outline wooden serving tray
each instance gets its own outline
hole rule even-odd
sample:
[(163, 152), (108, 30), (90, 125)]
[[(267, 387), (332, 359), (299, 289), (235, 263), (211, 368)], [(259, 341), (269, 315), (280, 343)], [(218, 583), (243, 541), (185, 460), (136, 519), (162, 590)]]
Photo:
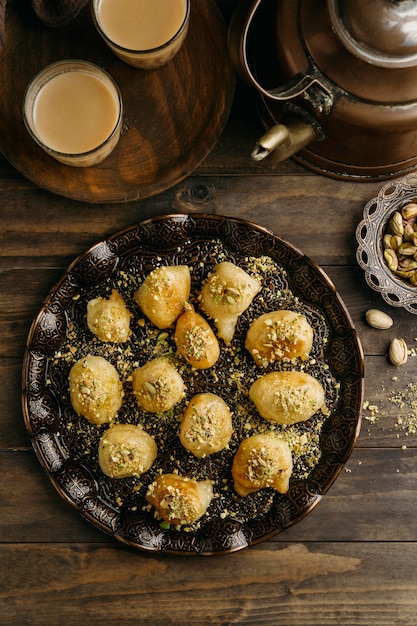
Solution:
[[(169, 64), (156, 70), (146, 71), (134, 68), (121, 61), (109, 50), (95, 30), (88, 5), (70, 25), (57, 29), (49, 28), (20, 12), (15, 3), (8, 3), (6, 19), (6, 40), (0, 56), (0, 148), (4, 155), (20, 172), (39, 186), (57, 194), (78, 200), (96, 203), (132, 201), (157, 194), (173, 186), (196, 169), (218, 140), (228, 117), (234, 93), (235, 75), (228, 58), (225, 23), (213, 0), (192, 0), (189, 31), (181, 50)], [(25, 128), (22, 116), (22, 103), (26, 87), (34, 75), (48, 64), (66, 58), (76, 58), (88, 60), (102, 67), (115, 79), (121, 91), (124, 105), (124, 123), (120, 141), (113, 153), (100, 164), (89, 168), (75, 168), (57, 162), (36, 145)]]

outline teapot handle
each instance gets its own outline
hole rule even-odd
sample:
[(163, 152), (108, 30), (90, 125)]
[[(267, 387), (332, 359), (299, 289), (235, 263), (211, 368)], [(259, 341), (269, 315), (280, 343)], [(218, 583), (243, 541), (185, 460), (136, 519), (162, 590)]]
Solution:
[(238, 74), (259, 92), (265, 96), (279, 101), (292, 99), (302, 94), (315, 83), (319, 85), (327, 91), (315, 74), (314, 68), (309, 68), (309, 72), (297, 74), (283, 85), (270, 89), (265, 88), (259, 83), (250, 66), (247, 53), (249, 32), (254, 18), (259, 7), (263, 0), (240, 0), (231, 20), (228, 33), (228, 41), (229, 53), (233, 64)]

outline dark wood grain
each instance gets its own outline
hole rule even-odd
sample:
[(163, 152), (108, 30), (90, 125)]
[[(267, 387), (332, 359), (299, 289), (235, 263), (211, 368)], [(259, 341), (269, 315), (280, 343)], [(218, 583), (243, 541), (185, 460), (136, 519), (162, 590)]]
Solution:
[[(376, 194), (381, 184), (342, 182), (317, 176), (291, 161), (254, 163), (248, 158), (259, 131), (252, 94), (240, 83), (230, 118), (215, 148), (191, 175), (156, 196), (119, 204), (80, 202), (39, 188), (4, 159), (0, 158), (0, 374), (2, 389), (0, 408), (0, 622), (6, 626), (32, 624), (73, 626), (81, 624), (205, 625), (338, 626), (416, 626), (417, 433), (408, 433), (397, 418), (416, 413), (410, 401), (394, 403), (417, 378), (417, 316), (387, 306), (379, 295), (369, 289), (355, 259), (356, 245), (354, 231), (366, 202)], [(47, 294), (74, 258), (98, 241), (145, 218), (175, 212), (191, 212), (224, 214), (254, 221), (289, 241), (323, 267), (343, 298), (359, 334), (365, 354), (365, 401), (378, 410), (363, 409), (361, 432), (355, 450), (327, 494), (304, 520), (265, 542), (238, 553), (222, 557), (196, 558), (149, 555), (123, 546), (88, 523), (59, 496), (37, 460), (23, 422), (20, 400), (22, 358), (29, 327)], [(407, 363), (399, 369), (392, 366), (386, 357), (390, 339), (403, 336), (411, 350)], [(387, 331), (372, 330), (364, 320), (366, 309), (377, 307), (391, 314), (395, 325)], [(235, 0), (221, 2), (229, 15)]]
[[(0, 145), (3, 152), (19, 171), (45, 189), (70, 198), (91, 202), (122, 202), (154, 195), (172, 186), (192, 172), (210, 151), (218, 139), (229, 114), (234, 91), (234, 76), (228, 57), (226, 43), (226, 26), (215, 3), (207, 0), (193, 0), (189, 30), (183, 46), (173, 61), (157, 71), (138, 70), (120, 61), (107, 47), (94, 28), (89, 3), (70, 25), (62, 29), (51, 29), (27, 18), (16, 3), (8, 3), (6, 37), (0, 60)], [(25, 90), (32, 78), (44, 67), (55, 61), (70, 58), (83, 59), (101, 66), (113, 77), (120, 89), (123, 103), (123, 124), (121, 138), (114, 152), (100, 164), (91, 168), (76, 168), (59, 163), (40, 149), (30, 138), (23, 123), (21, 111)]]
[[(312, 626), (344, 624), (376, 624), (383, 626), (398, 624), (414, 625), (417, 605), (417, 582), (406, 574), (413, 570), (417, 546), (415, 542), (400, 544), (382, 544), (378, 542), (292, 543), (277, 544), (273, 542), (230, 556), (226, 565), (223, 559), (211, 559), (199, 564), (184, 558), (139, 557), (124, 549), (85, 543), (81, 546), (67, 542), (54, 545), (48, 543), (1, 546), (0, 560), (7, 563), (11, 573), (2, 592), (8, 599), (7, 603), (1, 600), (2, 624), (28, 623), (37, 625), (60, 623), (77, 626), (81, 623), (98, 624), (105, 618), (106, 624), (164, 624), (206, 626), (214, 624), (279, 624), (291, 626), (307, 623)], [(36, 573), (36, 578), (16, 575), (24, 561), (26, 571)], [(393, 562), (400, 562), (402, 567), (392, 568)]]
[[(277, 235), (289, 241), (320, 265), (354, 264), (356, 245), (354, 231), (361, 217), (364, 203), (375, 195), (380, 186), (378, 183), (357, 184), (322, 178), (319, 185), (315, 176), (307, 174), (289, 175), (284, 172), (275, 175), (252, 175), (192, 176), (170, 190), (155, 197), (118, 206), (117, 212), (112, 204), (103, 204), (98, 207), (89, 203), (77, 202), (54, 195), (53, 200), (48, 192), (33, 188), (22, 189), (20, 205), (13, 202), (13, 191), (3, 194), (2, 218), (7, 224), (7, 230), (0, 232), (1, 266), (18, 256), (18, 264), (25, 263), (26, 258), (37, 257), (39, 263), (66, 267), (73, 258), (106, 236), (154, 215), (162, 215), (174, 212), (193, 212), (221, 214), (253, 221), (271, 230)], [(20, 224), (32, 211), (38, 214), (34, 229), (22, 233)], [(55, 247), (50, 247), (50, 236), (55, 238)], [(22, 259), (22, 243), (26, 253)]]

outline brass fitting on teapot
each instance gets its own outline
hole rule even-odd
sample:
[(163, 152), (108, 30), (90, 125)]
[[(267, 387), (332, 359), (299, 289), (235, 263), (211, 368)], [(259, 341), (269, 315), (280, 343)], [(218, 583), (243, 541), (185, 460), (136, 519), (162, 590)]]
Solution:
[(251, 154), (251, 158), (255, 161), (261, 161), (274, 151), (274, 158), (278, 161), (283, 161), (309, 144), (316, 139), (316, 133), (312, 125), (307, 123), (301, 119), (293, 119), (284, 124), (278, 124), (271, 127), (256, 143)]

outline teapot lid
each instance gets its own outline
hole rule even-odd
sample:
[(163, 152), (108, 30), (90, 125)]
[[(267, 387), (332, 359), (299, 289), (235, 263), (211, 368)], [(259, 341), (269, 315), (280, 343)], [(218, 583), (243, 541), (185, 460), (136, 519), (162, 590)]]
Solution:
[(370, 64), (388, 68), (403, 68), (417, 65), (417, 0), (328, 0), (328, 7), (332, 28), (344, 47), (357, 57)]

